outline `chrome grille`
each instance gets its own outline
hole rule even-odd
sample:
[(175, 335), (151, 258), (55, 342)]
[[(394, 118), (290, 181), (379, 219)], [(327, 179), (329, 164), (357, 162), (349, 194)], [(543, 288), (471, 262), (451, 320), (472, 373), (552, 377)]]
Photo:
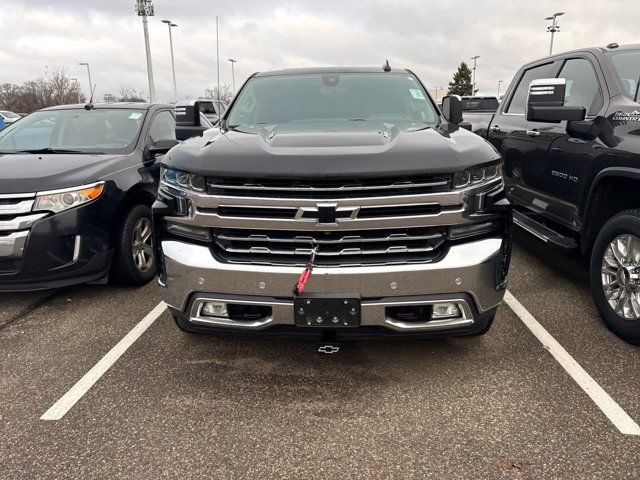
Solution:
[(320, 199), (333, 198), (349, 198), (370, 197), (394, 195), (411, 195), (425, 193), (432, 193), (448, 191), (451, 187), (452, 175), (439, 174), (441, 175), (424, 175), (417, 177), (385, 178), (367, 178), (343, 180), (339, 179), (302, 179), (298, 178), (288, 179), (262, 179), (228, 177), (207, 179), (207, 193), (215, 195), (223, 195), (245, 197), (316, 198)]
[(367, 232), (314, 231), (269, 231), (234, 229), (218, 229), (213, 231), (213, 250), (217, 257), (223, 261), (231, 263), (248, 263), (280, 265), (304, 265), (309, 259), (314, 248), (316, 248), (316, 264), (330, 266), (334, 265), (345, 266), (355, 265), (402, 264), (435, 261), (444, 251), (444, 246), (448, 229), (441, 227), (419, 228), (365, 231)]

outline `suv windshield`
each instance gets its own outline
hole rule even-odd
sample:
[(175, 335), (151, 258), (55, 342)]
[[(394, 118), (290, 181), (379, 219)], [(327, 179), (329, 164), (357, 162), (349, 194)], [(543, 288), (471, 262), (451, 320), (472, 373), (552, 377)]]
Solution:
[(415, 130), (434, 125), (438, 122), (438, 114), (423, 87), (411, 73), (347, 73), (333, 74), (311, 73), (278, 75), (252, 78), (240, 92), (225, 121), (229, 127), (250, 133), (261, 125), (307, 122), (366, 121), (392, 123), (402, 130)]
[(620, 79), (626, 93), (629, 98), (634, 99), (638, 99), (638, 83), (640, 79), (640, 50), (623, 51), (618, 52), (608, 53), (608, 55), (614, 65), (614, 69)]
[(0, 151), (5, 152), (33, 150), (69, 150), (83, 152), (126, 153), (137, 139), (145, 114), (145, 110), (129, 109), (94, 109), (88, 110), (81, 109), (38, 111), (9, 126), (0, 132)]

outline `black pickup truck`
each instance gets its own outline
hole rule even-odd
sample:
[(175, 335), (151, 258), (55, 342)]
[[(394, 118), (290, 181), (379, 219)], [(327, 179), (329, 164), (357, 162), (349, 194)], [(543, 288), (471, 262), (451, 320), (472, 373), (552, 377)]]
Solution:
[(505, 164), (505, 179), (508, 197), (514, 205), (514, 222), (543, 241), (568, 249), (579, 249), (583, 254), (591, 256), (590, 273), (593, 296), (602, 318), (610, 329), (631, 343), (640, 344), (640, 106), (638, 99), (640, 68), (640, 45), (622, 47), (611, 43), (605, 48), (591, 48), (554, 55), (527, 64), (519, 70), (488, 127), (475, 129), (476, 133), (488, 139), (502, 154)]

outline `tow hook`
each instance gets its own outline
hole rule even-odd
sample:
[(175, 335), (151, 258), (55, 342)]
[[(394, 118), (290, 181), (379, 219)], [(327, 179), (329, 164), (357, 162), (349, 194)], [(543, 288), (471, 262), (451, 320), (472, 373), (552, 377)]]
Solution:
[(320, 346), (319, 346), (317, 350), (317, 353), (322, 354), (335, 354), (339, 352), (340, 348), (338, 345), (332, 344), (324, 344)]

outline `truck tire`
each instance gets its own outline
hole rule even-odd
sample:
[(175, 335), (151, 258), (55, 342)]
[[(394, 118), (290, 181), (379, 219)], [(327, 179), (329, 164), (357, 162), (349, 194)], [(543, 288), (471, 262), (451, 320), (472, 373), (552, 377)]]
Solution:
[(153, 241), (151, 221), (151, 209), (144, 205), (136, 205), (127, 211), (121, 222), (116, 240), (114, 259), (112, 266), (112, 278), (115, 283), (123, 285), (144, 285), (153, 279), (156, 273), (156, 263), (153, 248)]
[(599, 233), (593, 247), (590, 265), (590, 274), (592, 294), (599, 312), (607, 327), (625, 341), (636, 345), (640, 344), (640, 208), (619, 213), (606, 222)]

